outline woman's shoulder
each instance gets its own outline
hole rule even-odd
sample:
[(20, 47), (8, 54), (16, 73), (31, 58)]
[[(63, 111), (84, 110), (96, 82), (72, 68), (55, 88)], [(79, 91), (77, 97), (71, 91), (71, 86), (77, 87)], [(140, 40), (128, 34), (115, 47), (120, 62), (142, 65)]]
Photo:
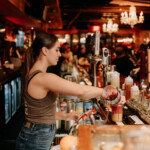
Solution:
[(54, 80), (60, 78), (59, 76), (53, 73), (45, 72), (46, 73), (41, 73), (39, 77), (40, 78), (42, 78), (40, 79), (47, 81), (45, 80), (50, 79)]
[(41, 72), (39, 73), (32, 78), (30, 79), (32, 79), (30, 83), (35, 86), (42, 87), (48, 86), (46, 85), (49, 84), (49, 85), (54, 82), (57, 83), (55, 82), (59, 82), (59, 80), (57, 76), (58, 75), (52, 74), (54, 73)]

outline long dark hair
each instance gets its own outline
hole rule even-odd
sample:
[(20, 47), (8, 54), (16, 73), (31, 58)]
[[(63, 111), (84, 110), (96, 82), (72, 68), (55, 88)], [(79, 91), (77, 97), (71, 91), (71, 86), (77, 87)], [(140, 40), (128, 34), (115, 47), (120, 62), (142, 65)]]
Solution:
[(55, 35), (50, 34), (43, 32), (39, 32), (41, 33), (38, 33), (35, 39), (32, 44), (31, 48), (28, 48), (30, 49), (26, 51), (25, 60), (25, 75), (28, 75), (30, 70), (35, 62), (39, 56), (40, 54), (41, 49), (42, 51), (42, 47), (45, 47), (49, 49), (52, 48), (58, 39)]
[[(28, 75), (30, 70), (39, 56), (43, 46), (44, 47), (45, 47), (49, 49), (52, 48), (58, 39), (55, 35), (50, 34), (43, 32), (39, 32), (41, 33), (38, 33), (31, 46), (26, 52), (25, 54), (24, 65), (22, 76), (22, 85), (24, 85), (25, 79)], [(24, 86), (22, 89), (24, 90)]]

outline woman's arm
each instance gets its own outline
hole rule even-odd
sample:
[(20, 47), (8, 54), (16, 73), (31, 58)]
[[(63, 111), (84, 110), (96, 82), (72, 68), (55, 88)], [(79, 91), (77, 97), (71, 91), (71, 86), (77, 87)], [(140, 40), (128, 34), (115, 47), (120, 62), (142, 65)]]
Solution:
[(32, 79), (32, 85), (30, 81), (28, 89), (29, 94), (35, 98), (42, 98), (46, 96), (49, 91), (52, 91), (56, 93), (67, 95), (75, 96), (80, 97), (85, 99), (98, 98), (102, 96), (105, 99), (112, 99), (112, 97), (116, 96), (118, 92), (116, 88), (112, 86), (108, 87), (109, 86), (106, 86), (104, 91), (103, 88), (93, 87), (95, 86), (82, 85), (66, 80), (54, 74), (50, 73), (40, 73)]
[(82, 85), (72, 82), (66, 80), (54, 74), (50, 73), (45, 73), (42, 75), (41, 76), (38, 81), (40, 85), (39, 86), (43, 87), (49, 91), (52, 91), (60, 94), (76, 96), (87, 99), (100, 97), (102, 93), (103, 88), (93, 87), (95, 86)]

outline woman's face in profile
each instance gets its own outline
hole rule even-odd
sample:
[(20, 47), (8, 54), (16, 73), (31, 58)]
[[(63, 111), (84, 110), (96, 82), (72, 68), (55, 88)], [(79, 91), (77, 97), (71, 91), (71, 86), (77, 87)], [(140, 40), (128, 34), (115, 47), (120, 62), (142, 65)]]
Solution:
[(47, 56), (49, 65), (57, 65), (57, 63), (59, 59), (59, 58), (61, 55), (60, 50), (59, 52), (60, 46), (60, 45), (59, 41), (56, 41), (56, 42), (52, 48), (48, 50), (48, 58)]

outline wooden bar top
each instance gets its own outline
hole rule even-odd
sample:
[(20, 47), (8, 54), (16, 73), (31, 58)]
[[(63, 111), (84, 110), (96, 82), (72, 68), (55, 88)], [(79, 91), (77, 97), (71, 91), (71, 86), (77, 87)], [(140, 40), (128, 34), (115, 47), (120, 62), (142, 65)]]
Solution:
[(78, 131), (79, 145), (79, 149), (82, 150), (94, 150), (92, 139), (92, 134), (93, 132), (100, 133), (106, 133), (121, 134), (125, 133), (130, 130), (139, 130), (146, 127), (146, 128), (150, 129), (150, 125), (124, 125), (120, 126), (116, 125), (79, 125)]

